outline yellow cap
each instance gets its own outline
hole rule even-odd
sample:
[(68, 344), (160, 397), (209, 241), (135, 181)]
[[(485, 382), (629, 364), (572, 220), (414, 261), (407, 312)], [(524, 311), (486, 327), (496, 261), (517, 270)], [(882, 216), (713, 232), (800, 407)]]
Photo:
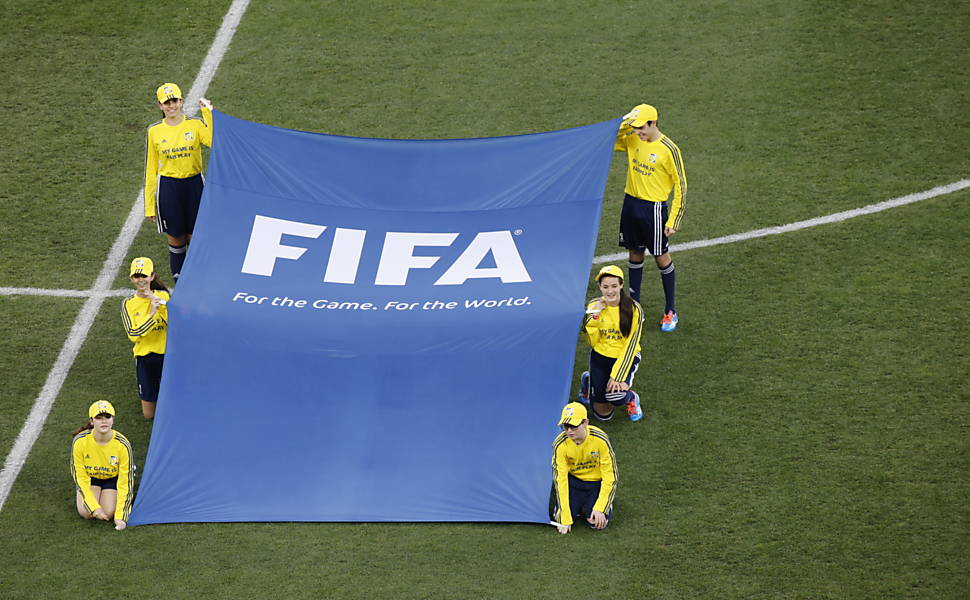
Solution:
[(574, 426), (580, 425), (584, 420), (588, 418), (586, 407), (582, 404), (577, 402), (571, 402), (563, 408), (559, 425), (568, 424)]
[(90, 405), (89, 410), (89, 417), (93, 418), (100, 414), (105, 413), (115, 416), (115, 410), (113, 406), (110, 402), (101, 400), (103, 401), (97, 401)]
[(624, 275), (622, 270), (618, 266), (612, 265), (608, 265), (601, 268), (599, 272), (596, 276), (596, 281), (599, 282), (603, 277), (608, 275), (618, 277), (622, 282), (624, 279)]
[(144, 257), (138, 257), (132, 261), (130, 269), (130, 276), (138, 274), (151, 277), (154, 272), (154, 267), (153, 262), (150, 258)]
[(173, 99), (183, 99), (182, 93), (178, 85), (174, 83), (163, 83), (156, 91), (158, 102), (163, 103), (168, 100)]
[(638, 111), (638, 114), (631, 123), (631, 127), (641, 127), (649, 121), (656, 121), (658, 118), (658, 113), (656, 108), (647, 104), (640, 104), (633, 109)]

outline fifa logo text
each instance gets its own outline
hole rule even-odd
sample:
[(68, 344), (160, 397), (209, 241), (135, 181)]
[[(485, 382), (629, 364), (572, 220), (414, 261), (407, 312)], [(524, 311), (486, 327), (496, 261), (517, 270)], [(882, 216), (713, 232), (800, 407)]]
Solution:
[[(473, 278), (498, 278), (504, 283), (519, 283), (532, 281), (519, 253), (511, 231), (478, 232), (468, 245), (436, 281), (433, 285), (460, 285)], [(256, 215), (241, 273), (271, 277), (278, 259), (297, 260), (306, 252), (307, 247), (284, 245), (281, 240), (283, 235), (317, 239), (326, 230), (327, 226)], [(414, 256), (415, 247), (450, 247), (458, 237), (458, 233), (386, 232), (374, 281), (374, 285), (405, 286), (411, 269), (430, 269), (436, 266), (441, 256)], [(366, 230), (335, 227), (333, 231), (331, 250), (322, 281), (328, 283), (355, 284), (367, 234)], [(479, 267), (489, 253), (493, 256), (495, 267)]]

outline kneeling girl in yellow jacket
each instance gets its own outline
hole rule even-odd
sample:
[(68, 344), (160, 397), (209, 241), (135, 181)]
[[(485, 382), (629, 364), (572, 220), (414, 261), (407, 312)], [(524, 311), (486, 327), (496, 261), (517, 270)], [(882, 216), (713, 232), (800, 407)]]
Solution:
[(639, 421), (643, 415), (638, 394), (631, 389), (634, 377), (640, 361), (640, 342), (643, 319), (642, 308), (624, 291), (622, 270), (614, 265), (607, 265), (600, 270), (596, 278), (602, 296), (588, 304), (583, 328), (590, 343), (589, 371), (582, 374), (580, 400), (591, 405), (593, 417), (603, 421), (612, 419), (615, 406), (626, 406), (629, 417), (632, 421)]
[(89, 418), (87, 423), (73, 432), (72, 450), (70, 460), (70, 469), (76, 488), (76, 503), (79, 514), (85, 519), (114, 520), (116, 530), (125, 529), (133, 502), (134, 464), (131, 447), (126, 437), (113, 429), (115, 410), (110, 402), (98, 401), (89, 406)]

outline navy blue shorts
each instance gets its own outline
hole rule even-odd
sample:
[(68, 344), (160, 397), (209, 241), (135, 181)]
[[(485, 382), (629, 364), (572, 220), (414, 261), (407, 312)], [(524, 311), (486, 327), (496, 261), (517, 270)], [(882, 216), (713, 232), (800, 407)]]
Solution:
[[(602, 481), (588, 481), (582, 480), (570, 474), (568, 476), (570, 509), (574, 522), (586, 521), (593, 509), (599, 496)], [(550, 502), (550, 519), (554, 518), (558, 504), (555, 481), (553, 483)], [(608, 524), (612, 511), (612, 507), (608, 506), (605, 513)]]
[(117, 484), (118, 476), (106, 479), (92, 478), (91, 479), (90, 485), (99, 487), (103, 490), (109, 489), (112, 490), (117, 490)]
[[(589, 358), (590, 387), (589, 396), (591, 402), (609, 403), (618, 406), (626, 404), (628, 400), (626, 392), (619, 392), (607, 393), (606, 389), (612, 369), (617, 359), (607, 357), (591, 350)], [(638, 353), (624, 382), (632, 388), (634, 379), (641, 357)]]
[(654, 256), (660, 256), (668, 251), (668, 238), (664, 232), (664, 227), (668, 217), (668, 206), (666, 202), (654, 202), (641, 200), (626, 193), (622, 209), (620, 222), (619, 245), (632, 250), (645, 251)]
[(156, 206), (158, 230), (174, 237), (193, 233), (200, 206), (204, 183), (203, 178), (200, 174), (183, 179), (161, 176), (159, 178), (157, 202)]
[(150, 353), (146, 355), (136, 357), (136, 371), (139, 397), (143, 400), (149, 402), (156, 402), (157, 400), (161, 380), (164, 355), (154, 353)]

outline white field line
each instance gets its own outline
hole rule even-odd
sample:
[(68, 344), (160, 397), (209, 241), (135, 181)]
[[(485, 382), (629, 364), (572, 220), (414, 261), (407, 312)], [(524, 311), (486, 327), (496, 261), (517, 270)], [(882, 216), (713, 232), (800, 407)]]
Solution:
[(54, 297), (78, 297), (76, 298), (123, 296), (133, 293), (133, 290), (128, 288), (111, 290), (98, 291), (93, 289), (89, 290), (77, 290), (57, 289), (35, 288), (0, 287), (0, 296), (5, 295), (53, 296)]
[[(117, 238), (104, 262), (100, 273), (89, 291), (76, 293), (78, 297), (87, 297), (49, 374), (0, 472), (0, 511), (2, 509), (15, 481), (40, 433), (53, 404), (106, 296), (116, 295), (117, 290), (108, 289), (129, 250), (143, 220), (143, 191), (140, 191)], [(193, 115), (197, 109), (198, 99), (203, 96), (214, 75), (249, 4), (249, 0), (234, 0), (227, 12), (186, 99), (186, 112)], [(57, 295), (72, 296), (71, 290), (57, 290)], [(2, 290), (30, 290), (33, 288), (2, 288)]]
[[(859, 208), (779, 226), (771, 227), (715, 238), (671, 245), (669, 250), (673, 252), (708, 247), (790, 232), (815, 226), (843, 221), (849, 219), (948, 194), (970, 187), (970, 179), (964, 179), (956, 182)], [(594, 265), (628, 259), (628, 252), (622, 252), (613, 254), (597, 256), (592, 260)]]

